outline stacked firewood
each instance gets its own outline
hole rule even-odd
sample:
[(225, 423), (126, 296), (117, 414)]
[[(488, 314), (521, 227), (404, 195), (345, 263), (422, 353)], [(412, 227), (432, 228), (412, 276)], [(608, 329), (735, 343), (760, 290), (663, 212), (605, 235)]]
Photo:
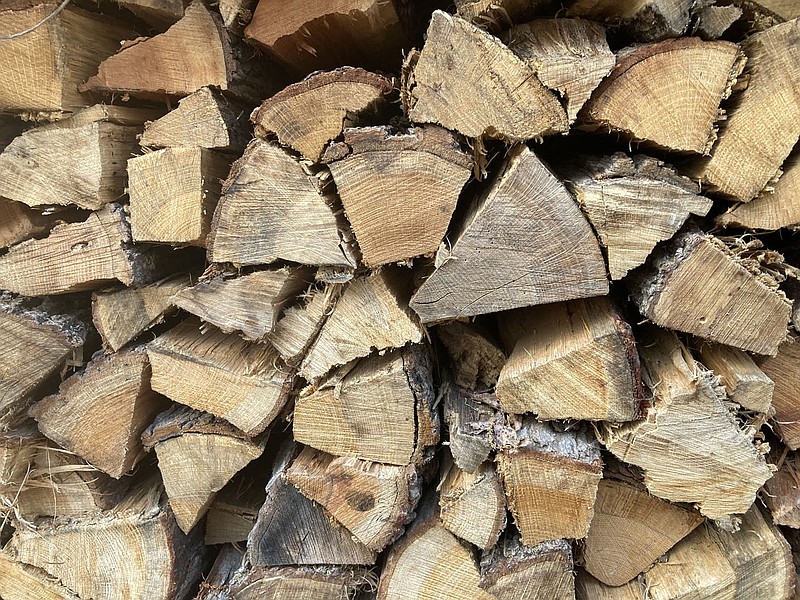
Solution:
[(793, 599), (800, 547), (800, 315), (794, 307), (800, 290), (800, 6), (792, 0), (456, 0), (454, 5), (403, 0), (218, 0), (5, 0), (0, 12), (0, 599), (143, 599), (618, 600)]

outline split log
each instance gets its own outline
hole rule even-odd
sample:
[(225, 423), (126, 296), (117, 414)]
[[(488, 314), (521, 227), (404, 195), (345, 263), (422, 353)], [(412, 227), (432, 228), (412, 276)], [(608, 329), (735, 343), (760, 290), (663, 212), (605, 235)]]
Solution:
[(472, 473), (459, 469), (448, 457), (443, 468), (442, 480), (439, 485), (439, 515), (443, 525), (452, 533), (486, 551), (496, 544), (506, 525), (506, 500), (503, 488), (494, 465), (490, 462), (484, 463)]
[(315, 162), (319, 161), (327, 144), (340, 136), (346, 124), (352, 126), (363, 121), (371, 121), (378, 114), (385, 111), (392, 91), (392, 82), (384, 77), (359, 68), (343, 67), (332, 71), (313, 74), (301, 81), (291, 85), (264, 101), (252, 116), (256, 136), (264, 138), (273, 132), (282, 144), (290, 146), (307, 159)]
[(174, 401), (211, 414), (228, 421), (250, 436), (258, 435), (268, 427), (286, 404), (294, 379), (293, 373), (286, 371), (275, 350), (268, 345), (250, 343), (235, 334), (225, 334), (213, 327), (203, 328), (198, 318), (189, 318), (148, 344), (148, 355), (152, 368), (151, 387)]
[(751, 357), (744, 352), (732, 347), (708, 343), (702, 343), (699, 349), (699, 358), (702, 363), (720, 377), (720, 383), (724, 386), (729, 398), (746, 409), (766, 414), (770, 412), (771, 403), (775, 384), (770, 378), (761, 371)]
[(476, 139), (484, 135), (512, 141), (523, 141), (548, 134), (568, 131), (568, 119), (565, 111), (554, 94), (541, 83), (532, 67), (524, 60), (516, 55), (497, 38), (462, 19), (437, 10), (433, 13), (422, 52), (410, 54), (405, 67), (404, 100), (410, 120), (419, 123), (434, 123)]
[(730, 515), (746, 512), (753, 503), (757, 491), (772, 474), (763, 456), (753, 444), (753, 430), (743, 431), (728, 407), (722, 401), (713, 387), (713, 374), (700, 372), (688, 351), (672, 332), (653, 327), (640, 330), (639, 349), (642, 360), (644, 381), (654, 394), (653, 406), (648, 409), (644, 419), (606, 432), (604, 445), (621, 460), (644, 469), (646, 486), (653, 495), (676, 502), (688, 502), (696, 504), (704, 516), (724, 522)]
[(242, 566), (244, 551), (235, 545), (226, 543), (221, 548), (209, 572), (200, 585), (195, 600), (229, 600), (229, 588), (233, 578)]
[(609, 291), (606, 269), (597, 240), (574, 199), (532, 151), (523, 146), (511, 150), (496, 179), (473, 204), (460, 232), (451, 238), (452, 247), (440, 247), (436, 259), (437, 268), (412, 297), (411, 306), (420, 316), (423, 323), (585, 297), (604, 295)]
[(622, 51), (618, 56), (616, 65), (609, 76), (602, 82), (585, 106), (580, 121), (589, 128), (618, 131), (634, 140), (648, 142), (667, 150), (708, 154), (717, 136), (715, 125), (720, 102), (729, 96), (733, 84), (744, 66), (744, 58), (736, 44), (722, 41), (703, 41), (698, 38), (679, 38)]
[[(372, 268), (435, 252), (446, 231), (460, 194), (470, 175), (472, 160), (460, 147), (455, 134), (436, 126), (414, 127), (406, 133), (393, 133), (390, 127), (346, 128), (343, 141), (330, 145), (321, 159), (328, 166), (362, 254), (365, 266)], [(379, 181), (381, 200), (375, 203), (374, 194)]]
[(244, 265), (268, 264), (281, 259), (309, 265), (328, 265), (352, 270), (357, 262), (352, 253), (347, 227), (334, 212), (334, 196), (326, 189), (322, 180), (325, 172), (309, 173), (308, 168), (286, 151), (276, 145), (260, 140), (253, 140), (244, 152), (244, 156), (234, 163), (229, 177), (222, 187), (223, 195), (216, 209), (207, 243), (209, 260), (213, 262), (231, 262)]
[(743, 14), (742, 9), (734, 5), (712, 5), (710, 6), (705, 6), (694, 11), (696, 20), (695, 27), (695, 32), (704, 39), (709, 40), (719, 39)]
[(208, 509), (205, 526), (205, 545), (242, 542), (246, 541), (257, 520), (258, 513), (266, 498), (265, 488), (270, 472), (272, 457), (266, 452), (261, 458), (255, 460), (238, 473), (217, 493)]
[(34, 461), (38, 455), (42, 441), (42, 436), (33, 420), (29, 419), (19, 424), (15, 424), (13, 428), (5, 427), (0, 436), (0, 494), (2, 494), (3, 513), (4, 519), (9, 512), (8, 508), (13, 506), (13, 499), (22, 487)]
[(224, 26), (238, 37), (243, 37), (245, 27), (251, 22), (256, 4), (256, 0), (220, 0), (217, 6)]
[(439, 443), (438, 417), (432, 410), (435, 397), (431, 379), (431, 361), (427, 348), (421, 345), (413, 345), (402, 349), (368, 357), (335, 371), (330, 378), (316, 386), (308, 386), (297, 398), (294, 411), (293, 435), (297, 441), (334, 455), (404, 466), (423, 459), (427, 446)]
[(793, 19), (800, 18), (800, 8), (791, 0), (741, 0), (737, 3), (751, 6), (759, 10), (780, 21), (788, 21)]
[(449, 428), (449, 447), (456, 467), (473, 474), (488, 457), (494, 446), (494, 426), (496, 418), (496, 411), (499, 407), (495, 394), (475, 393), (450, 385), (444, 395), (444, 418)]
[(772, 521), (776, 524), (793, 528), (800, 528), (800, 460), (797, 453), (793, 452), (787, 454), (782, 462), (778, 464), (778, 470), (764, 485), (760, 498), (769, 510), (772, 517)]
[(567, 167), (559, 172), (567, 186), (579, 202), (606, 251), (611, 280), (623, 279), (629, 271), (643, 264), (657, 243), (670, 239), (691, 215), (705, 216), (712, 207), (712, 200), (699, 195), (699, 186), (687, 178), (678, 175), (662, 162), (644, 155), (627, 156), (621, 152), (607, 157), (587, 157), (579, 165)]
[(340, 600), (344, 598), (357, 598), (356, 594), (362, 586), (369, 583), (369, 572), (364, 568), (324, 565), (310, 566), (256, 567), (241, 575), (237, 574), (230, 586), (232, 600), (282, 600), (290, 598), (304, 598), (316, 600)]
[(593, 577), (582, 569), (578, 569), (575, 583), (576, 587), (576, 600), (645, 600), (644, 595), (644, 590), (641, 583), (637, 580), (632, 581), (624, 585), (617, 587), (608, 586)]
[(230, 159), (224, 155), (202, 148), (186, 148), (182, 147), (157, 150), (128, 160), (131, 231), (135, 242), (147, 242), (204, 247), (221, 190), (221, 182), (226, 178), (230, 168)]
[(273, 0), (261, 0), (256, 7), (251, 23), (245, 29), (245, 38), (263, 48), (298, 74), (305, 75), (314, 71), (349, 65), (392, 71), (397, 66), (408, 38), (400, 14), (393, 3), (376, 0), (337, 0), (323, 4), (310, 4), (300, 0), (278, 3)]
[(230, 279), (223, 274), (206, 279), (191, 287), (184, 288), (172, 298), (173, 304), (216, 326), (226, 333), (241, 332), (247, 341), (265, 341), (282, 312), (284, 306), (308, 286), (313, 277), (313, 272), (306, 268), (283, 267), (279, 269), (258, 271)]
[(796, 335), (792, 335), (788, 340), (781, 345), (777, 355), (759, 362), (759, 369), (774, 382), (772, 405), (775, 411), (774, 422), (777, 432), (784, 443), (792, 450), (800, 449), (800, 400), (797, 393), (800, 383), (800, 339)]
[(142, 434), (142, 442), (146, 451), (154, 449), (170, 505), (178, 525), (185, 533), (189, 533), (204, 516), (217, 493), (244, 467), (263, 453), (266, 442), (266, 435), (252, 440), (226, 422), (211, 415), (179, 405), (174, 405), (168, 410), (160, 414)]
[(793, 20), (752, 35), (741, 45), (747, 56), (747, 89), (741, 92), (736, 106), (728, 117), (710, 158), (699, 163), (693, 173), (705, 185), (723, 196), (746, 202), (751, 200), (774, 178), (800, 136), (800, 123), (791, 116), (800, 111), (800, 100), (794, 92), (800, 84), (800, 46), (795, 42), (800, 33), (800, 21)]
[(522, 545), (520, 537), (516, 535), (503, 540), (481, 558), (481, 579), (480, 586), (498, 600), (575, 600), (575, 579), (571, 544), (566, 540), (545, 541), (532, 546)]
[[(13, 201), (0, 197), (0, 249), (8, 247), (31, 238), (40, 238), (47, 234), (62, 217), (59, 213), (47, 213), (30, 208), (24, 203)], [(72, 211), (68, 211), (64, 216), (78, 216)]]
[(497, 456), (498, 470), (503, 481), (510, 511), (521, 534), (523, 544), (531, 546), (543, 541), (571, 538), (578, 539), (586, 537), (592, 517), (594, 504), (599, 482), (602, 477), (602, 465), (599, 446), (584, 433), (573, 431), (559, 431), (547, 424), (527, 418), (519, 423), (512, 415), (506, 424), (496, 424), (496, 435), (499, 448)]
[(415, 515), (414, 510), (419, 500), (421, 483), (417, 470), (413, 465), (397, 466), (365, 461), (354, 458), (339, 458), (305, 447), (286, 472), (285, 479), (294, 485), (305, 496), (322, 506), (328, 514), (352, 533), (354, 538), (375, 552), (380, 552), (402, 534), (405, 524), (412, 520)]
[(567, 14), (605, 22), (609, 24), (619, 26), (629, 35), (640, 42), (656, 41), (683, 35), (689, 26), (690, 10), (695, 3), (691, 0), (574, 0), (569, 5)]
[(18, 562), (5, 552), (0, 552), (0, 595), (7, 600), (82, 600), (74, 592), (57, 581), (53, 580), (44, 569)]
[(668, 244), (652, 255), (647, 267), (630, 282), (631, 291), (642, 315), (660, 326), (691, 333), (705, 339), (761, 354), (774, 355), (785, 337), (791, 314), (791, 304), (768, 273), (754, 274), (716, 238), (691, 228), (679, 234)]
[(516, 23), (523, 23), (529, 21), (545, 10), (550, 9), (551, 0), (455, 0), (456, 14), (460, 17), (490, 31), (495, 31), (506, 29)]
[(485, 391), (495, 388), (501, 370), (506, 361), (506, 354), (488, 330), (476, 322), (468, 323), (454, 321), (440, 325), (435, 328), (437, 337), (445, 348), (449, 357), (455, 385), (466, 390)]
[(507, 348), (514, 348), (499, 377), (496, 393), (501, 409), (511, 413), (535, 413), (541, 420), (568, 419), (615, 421), (631, 421), (639, 415), (644, 394), (640, 376), (639, 358), (631, 329), (607, 297), (601, 297), (522, 309), (503, 315), (500, 323), (501, 333)]
[[(115, 0), (118, 4), (160, 31), (166, 30), (184, 15), (184, 5), (183, 0)], [(93, 74), (88, 72), (87, 76)]]
[(604, 28), (598, 24), (580, 19), (553, 18), (536, 20), (511, 28), (506, 35), (509, 48), (528, 63), (545, 86), (556, 91), (565, 101), (569, 124), (574, 123), (580, 110), (603, 79), (615, 65), (615, 57), (608, 45)]
[(167, 400), (150, 389), (150, 366), (145, 348), (140, 346), (108, 356), (99, 356), (91, 361), (83, 372), (73, 376), (62, 383), (57, 394), (47, 397), (32, 407), (29, 413), (35, 418), (42, 433), (68, 450), (74, 452), (113, 477), (118, 478), (131, 470), (145, 454), (139, 437), (156, 415), (167, 407)]

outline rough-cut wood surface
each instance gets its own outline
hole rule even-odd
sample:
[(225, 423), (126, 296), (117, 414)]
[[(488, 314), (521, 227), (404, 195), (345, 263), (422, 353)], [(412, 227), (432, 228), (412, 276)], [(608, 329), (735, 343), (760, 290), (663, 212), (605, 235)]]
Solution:
[(474, 473), (487, 458), (494, 446), (494, 425), (496, 418), (496, 411), (499, 407), (496, 396), (490, 393), (476, 393), (450, 385), (444, 394), (444, 418), (448, 427), (450, 452), (457, 467), (469, 473)]
[[(43, 237), (61, 219), (59, 213), (43, 214), (42, 210), (33, 209), (23, 203), (0, 198), (0, 249), (5, 248), (34, 237)], [(70, 212), (70, 216), (75, 213)]]
[(184, 12), (184, 5), (183, 0), (114, 0), (120, 5), (134, 14), (152, 26), (159, 31), (166, 30), (183, 16)]
[(528, 21), (549, 8), (550, 0), (454, 0), (457, 15), (462, 18), (490, 31), (505, 29), (515, 23), (523, 23)]
[(205, 521), (205, 545), (245, 542), (257, 519), (259, 510), (263, 504), (266, 496), (265, 487), (270, 475), (271, 453), (267, 452), (240, 471), (216, 494), (208, 509)]
[(793, 334), (785, 343), (781, 345), (777, 355), (759, 362), (759, 367), (774, 383), (772, 405), (775, 411), (774, 420), (777, 432), (782, 440), (790, 449), (795, 450), (800, 447), (800, 399), (797, 392), (800, 381), (800, 338)]
[(704, 39), (709, 40), (719, 39), (743, 14), (742, 9), (734, 5), (712, 5), (710, 6), (705, 6), (694, 11), (696, 20), (695, 27), (695, 32)]
[(437, 326), (435, 330), (437, 337), (445, 347), (448, 354), (456, 386), (472, 391), (485, 391), (495, 387), (500, 371), (506, 361), (506, 356), (498, 341), (486, 328), (475, 322), (471, 323), (454, 321)]
[(43, 569), (16, 561), (3, 551), (0, 555), (0, 595), (10, 600), (81, 600), (74, 592), (57, 581), (53, 581)]
[(679, 36), (685, 33), (689, 25), (693, 0), (575, 0), (569, 3), (567, 14), (571, 16), (578, 16), (606, 22), (610, 25), (621, 26), (628, 34), (641, 41), (655, 41)]
[(775, 384), (756, 364), (747, 353), (732, 347), (708, 343), (702, 343), (699, 348), (699, 360), (716, 375), (720, 376), (720, 382), (724, 387), (729, 398), (746, 409), (762, 413), (769, 413)]
[(337, 600), (354, 597), (361, 598), (356, 593), (368, 579), (366, 570), (358, 567), (326, 566), (287, 566), (283, 567), (256, 567), (241, 575), (237, 573), (230, 586), (231, 596), (225, 595), (223, 599), (231, 598), (238, 600), (282, 600), (290, 598), (305, 598), (317, 600)]
[(766, 482), (760, 495), (761, 499), (769, 510), (774, 523), (796, 529), (800, 528), (800, 464), (797, 453), (793, 452), (786, 455), (783, 460), (778, 462), (778, 471)]

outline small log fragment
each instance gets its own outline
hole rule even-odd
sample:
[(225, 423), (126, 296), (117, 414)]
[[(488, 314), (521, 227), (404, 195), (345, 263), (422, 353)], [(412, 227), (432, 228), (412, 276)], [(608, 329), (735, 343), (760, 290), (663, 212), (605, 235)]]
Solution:
[(603, 79), (615, 65), (615, 57), (606, 40), (605, 30), (601, 25), (581, 19), (540, 19), (512, 27), (506, 35), (508, 47), (528, 63), (545, 86), (558, 92), (565, 100), (569, 124), (574, 123), (580, 110)]
[(742, 4), (749, 8), (753, 8), (759, 10), (767, 16), (778, 21), (788, 21), (793, 19), (800, 18), (800, 8), (791, 0), (740, 0), (736, 3)]
[(244, 550), (230, 543), (225, 543), (221, 548), (208, 574), (200, 585), (195, 600), (228, 600), (230, 583), (242, 566)]
[(402, 534), (404, 525), (413, 519), (415, 509), (420, 497), (420, 477), (415, 466), (397, 466), (365, 461), (354, 458), (339, 458), (306, 447), (294, 461), (284, 477), (307, 497), (320, 505), (339, 523), (348, 529), (357, 540), (375, 552), (380, 552)]
[(12, 498), (17, 494), (22, 487), (29, 471), (38, 454), (43, 441), (43, 437), (31, 418), (19, 424), (15, 424), (13, 428), (6, 428), (0, 435), (0, 492), (4, 509), (4, 516), (9, 513), (6, 507), (13, 506)]
[(5, 199), (0, 197), (0, 249), (5, 248), (34, 237), (41, 237), (49, 232), (52, 227), (57, 223), (61, 216), (57, 213), (47, 214), (29, 207), (23, 203)]
[(0, 596), (8, 600), (82, 600), (74, 592), (57, 581), (53, 580), (43, 569), (13, 560), (6, 552), (0, 552)]
[(142, 434), (142, 443), (147, 451), (154, 449), (158, 458), (158, 463), (171, 508), (179, 527), (187, 534), (203, 518), (216, 494), (244, 467), (263, 453), (266, 442), (266, 435), (253, 440), (226, 422), (211, 415), (179, 405), (174, 405), (170, 409), (160, 414)]
[(140, 346), (111, 355), (97, 357), (89, 363), (84, 371), (71, 377), (62, 383), (57, 394), (47, 397), (32, 407), (29, 413), (35, 418), (42, 433), (68, 450), (74, 452), (113, 477), (118, 478), (130, 471), (145, 454), (139, 437), (157, 414), (167, 407), (166, 399), (153, 392), (150, 386), (150, 366), (145, 348)]
[(472, 205), (461, 230), (450, 238), (451, 246), (441, 245), (436, 257), (437, 268), (417, 291), (411, 301), (411, 306), (425, 323), (577, 298), (604, 295), (609, 291), (606, 269), (597, 240), (575, 201), (563, 186), (533, 152), (523, 145), (511, 150), (496, 179)]
[(524, 544), (530, 546), (543, 541), (571, 538), (579, 539), (586, 537), (592, 517), (598, 484), (603, 475), (599, 445), (585, 433), (573, 431), (559, 431), (547, 424), (527, 418), (520, 422), (512, 415), (506, 423), (496, 425), (496, 437), (499, 448), (497, 456), (498, 470), (503, 482), (509, 507)]
[(501, 540), (499, 544), (484, 554), (481, 560), (481, 577), (480, 586), (498, 600), (575, 600), (575, 582), (572, 547), (568, 541), (563, 539), (542, 542), (532, 546), (523, 545), (518, 534)]
[(713, 5), (709, 6), (704, 6), (695, 11), (695, 32), (704, 39), (709, 40), (714, 40), (719, 38), (741, 17), (743, 13), (742, 9), (734, 5)]
[(564, 169), (559, 173), (580, 204), (606, 250), (611, 280), (621, 280), (628, 272), (642, 264), (658, 242), (670, 239), (691, 215), (705, 216), (712, 207), (711, 199), (699, 195), (699, 186), (687, 178), (678, 175), (662, 162), (644, 155), (627, 156), (620, 152), (610, 156), (586, 158), (580, 165)]
[(630, 281), (630, 287), (641, 314), (658, 325), (690, 333), (709, 340), (760, 354), (774, 355), (785, 337), (791, 314), (791, 304), (768, 273), (754, 275), (716, 238), (691, 228), (679, 234), (670, 242), (652, 255), (647, 267)]
[(550, 7), (551, 0), (455, 0), (456, 14), (460, 17), (490, 31), (505, 29), (516, 23), (525, 23)]
[(476, 393), (450, 385), (444, 395), (444, 418), (449, 428), (449, 446), (455, 465), (468, 473), (474, 473), (487, 458), (494, 446), (494, 426), (496, 418), (496, 411), (499, 407), (495, 394), (486, 393)]
[(724, 386), (729, 398), (746, 409), (766, 414), (770, 412), (771, 403), (775, 384), (756, 364), (750, 356), (742, 351), (732, 347), (708, 343), (702, 343), (698, 352), (700, 361), (720, 377), (720, 383)]
[(324, 187), (320, 177), (323, 173), (311, 174), (296, 158), (278, 146), (259, 139), (252, 141), (245, 151), (243, 157), (234, 163), (229, 177), (223, 186), (223, 194), (215, 212), (207, 244), (209, 260), (213, 262), (231, 262), (244, 265), (268, 264), (281, 259), (309, 265), (326, 265), (352, 269), (357, 265), (349, 246), (347, 228), (333, 212), (334, 196)]
[(445, 347), (450, 358), (450, 365), (453, 371), (455, 385), (467, 390), (478, 391), (486, 391), (494, 388), (502, 368), (506, 361), (506, 354), (488, 330), (476, 322), (468, 323), (454, 321), (439, 325), (435, 329), (438, 338)]
[(386, 78), (359, 68), (343, 67), (332, 71), (312, 74), (303, 80), (293, 84), (264, 101), (253, 113), (251, 118), (254, 125), (256, 136), (264, 138), (273, 132), (283, 144), (290, 146), (310, 161), (319, 161), (327, 144), (340, 136), (346, 123), (354, 124), (384, 110), (392, 92), (392, 83)]
[(257, 0), (220, 0), (217, 6), (225, 28), (239, 37), (243, 37), (245, 27), (249, 24), (252, 19)]
[(800, 399), (797, 394), (800, 384), (800, 338), (792, 334), (789, 339), (781, 345), (777, 355), (766, 359), (759, 362), (759, 369), (774, 382), (774, 386), (772, 398), (772, 406), (775, 410), (774, 423), (781, 440), (792, 450), (800, 449)]
[(637, 417), (643, 397), (639, 360), (631, 328), (606, 296), (527, 308), (503, 315), (500, 326), (506, 347), (514, 349), (499, 376), (496, 393), (501, 409), (511, 413), (534, 413), (542, 420), (565, 419), (616, 421), (631, 421)]
[(764, 485), (760, 497), (768, 509), (775, 524), (798, 529), (800, 525), (800, 458), (796, 452), (791, 452), (779, 463), (777, 472)]
[(344, 598), (354, 598), (359, 589), (369, 581), (369, 573), (366, 569), (355, 567), (324, 565), (308, 566), (255, 567), (243, 573), (237, 573), (230, 586), (231, 600), (282, 600), (292, 598), (304, 598), (316, 600), (340, 600)]
[[(372, 268), (435, 252), (445, 234), (460, 193), (471, 173), (472, 159), (462, 150), (454, 134), (437, 126), (412, 127), (407, 133), (392, 133), (390, 127), (346, 128), (343, 142), (331, 144), (321, 160), (328, 164), (346, 213), (362, 253), (365, 266)], [(380, 201), (375, 201), (376, 182), (380, 185)]]
[(286, 403), (294, 378), (293, 374), (286, 371), (275, 350), (266, 344), (249, 343), (236, 334), (226, 334), (212, 327), (204, 333), (199, 320), (191, 317), (159, 337), (148, 345), (148, 354), (152, 368), (152, 384), (153, 389), (180, 403), (226, 420), (252, 437), (264, 431), (276, 417)]
[(569, 5), (567, 14), (605, 22), (610, 25), (620, 26), (626, 33), (638, 41), (646, 42), (681, 36), (687, 31), (690, 19), (690, 10), (694, 4), (693, 0), (573, 0)]
[(667, 502), (649, 494), (637, 485), (613, 478), (607, 478), (600, 481), (594, 510), (594, 514), (583, 549), (583, 561), (588, 572), (607, 585), (618, 586), (626, 584), (647, 569), (665, 553), (702, 523), (703, 519), (698, 513)]
[(167, 29), (184, 16), (184, 4), (183, 0), (114, 0), (118, 4), (160, 31), (163, 31)]
[(696, 504), (705, 517), (723, 520), (730, 515), (746, 512), (753, 503), (757, 491), (772, 474), (763, 456), (753, 444), (753, 431), (743, 431), (730, 410), (722, 401), (713, 387), (713, 375), (709, 372), (702, 373), (689, 353), (673, 332), (654, 327), (640, 329), (639, 351), (642, 359), (644, 381), (654, 394), (653, 406), (648, 409), (644, 419), (607, 431), (604, 445), (621, 460), (644, 469), (646, 486), (653, 495), (676, 502), (690, 502)]
[(216, 494), (207, 512), (205, 527), (205, 545), (211, 545), (227, 543), (245, 542), (257, 519), (258, 513), (266, 498), (265, 487), (270, 474), (271, 462), (266, 460), (268, 452), (254, 461), (234, 476), (226, 486)]
[(575, 582), (576, 588), (576, 600), (645, 600), (644, 591), (641, 583), (637, 580), (632, 581), (619, 587), (614, 587), (606, 585), (593, 577), (584, 570), (578, 568)]
[(435, 123), (469, 137), (479, 138), (484, 135), (511, 141), (522, 141), (548, 134), (568, 131), (568, 116), (554, 94), (539, 80), (534, 69), (524, 60), (516, 55), (498, 39), (465, 20), (438, 10), (433, 13), (423, 49), (420, 53), (409, 55), (405, 85), (404, 99), (410, 119), (418, 123)]

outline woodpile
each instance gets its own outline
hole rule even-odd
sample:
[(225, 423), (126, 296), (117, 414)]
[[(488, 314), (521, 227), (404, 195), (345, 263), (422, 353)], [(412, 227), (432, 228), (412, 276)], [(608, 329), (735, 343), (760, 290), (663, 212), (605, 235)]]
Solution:
[(462, 0), (429, 3), (406, 0), (8, 0), (0, 4), (0, 419), (0, 597), (4, 600), (342, 600), (787, 600), (800, 596), (800, 289), (800, 3), (786, 0)]

